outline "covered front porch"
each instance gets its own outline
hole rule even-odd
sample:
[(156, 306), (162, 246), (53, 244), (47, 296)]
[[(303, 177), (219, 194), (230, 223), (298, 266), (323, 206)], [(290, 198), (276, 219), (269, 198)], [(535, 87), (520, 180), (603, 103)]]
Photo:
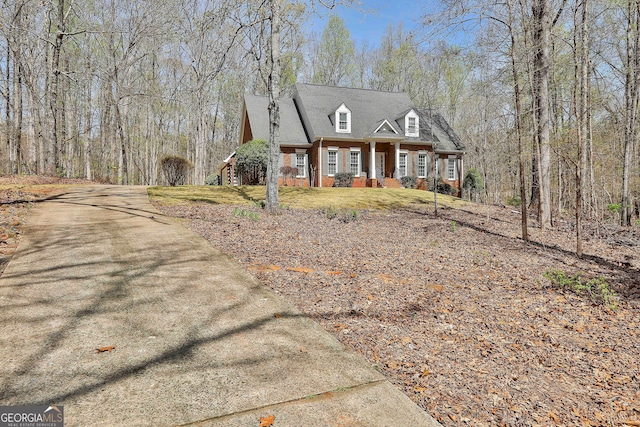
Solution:
[(432, 174), (433, 164), (433, 147), (429, 144), (416, 143), (404, 140), (400, 141), (396, 140), (390, 140), (361, 141), (357, 143), (350, 143), (343, 141), (321, 141), (311, 149), (311, 165), (318, 165), (315, 183), (313, 186), (324, 187), (335, 186), (335, 176), (342, 173), (350, 173), (353, 177), (353, 187), (392, 188), (398, 188), (402, 186), (401, 179), (406, 176), (416, 176), (418, 189), (426, 186), (426, 178)]
[(402, 150), (400, 142), (387, 142), (369, 141), (367, 154), (368, 158), (367, 165), (367, 187), (380, 187), (401, 188), (400, 178), (408, 175), (408, 150)]

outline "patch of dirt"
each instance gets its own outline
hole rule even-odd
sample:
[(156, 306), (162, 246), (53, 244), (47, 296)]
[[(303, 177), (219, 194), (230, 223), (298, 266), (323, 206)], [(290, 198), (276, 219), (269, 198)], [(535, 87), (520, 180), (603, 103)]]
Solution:
[[(157, 207), (168, 215), (187, 219), (186, 224), (246, 267), (256, 277), (322, 325), (348, 347), (362, 355), (413, 400), (446, 426), (471, 425), (592, 425), (619, 426), (626, 421), (640, 421), (640, 255), (637, 229), (615, 231), (624, 234), (625, 245), (589, 232), (584, 244), (586, 256), (579, 260), (573, 255), (574, 240), (569, 223), (551, 231), (530, 227), (532, 243), (527, 245), (520, 239), (519, 213), (507, 208), (468, 205), (464, 210), (444, 209), (437, 218), (423, 207), (383, 212), (337, 212), (286, 210), (277, 216), (269, 216), (256, 208), (195, 204)], [(615, 312), (587, 296), (553, 286), (542, 274), (553, 267), (570, 275), (582, 273), (585, 279), (601, 276), (621, 297)]]

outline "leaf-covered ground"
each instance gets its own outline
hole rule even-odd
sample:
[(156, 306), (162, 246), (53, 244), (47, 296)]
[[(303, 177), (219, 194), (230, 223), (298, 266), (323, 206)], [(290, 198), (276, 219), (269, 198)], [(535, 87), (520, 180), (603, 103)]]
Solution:
[[(287, 210), (272, 218), (257, 208), (191, 203), (167, 207), (159, 206), (165, 213), (186, 219), (185, 224), (208, 239), (216, 247), (232, 255), (262, 281), (316, 320), (345, 344), (362, 355), (444, 425), (602, 425), (607, 426), (640, 425), (640, 227), (625, 230), (610, 224), (587, 224), (586, 259), (575, 259), (570, 223), (561, 223), (557, 229), (544, 232), (531, 227), (533, 244), (524, 245), (520, 238), (519, 214), (509, 209), (469, 205), (462, 209), (441, 210), (437, 219), (423, 208), (388, 211)], [(80, 183), (75, 181), (36, 177), (0, 177), (0, 268), (4, 268), (16, 248), (31, 202), (50, 196), (54, 188), (34, 188), (30, 185)], [(614, 311), (584, 295), (556, 287), (542, 276), (552, 267), (571, 275), (582, 273), (584, 280), (600, 276), (619, 294), (619, 307)]]
[[(570, 224), (545, 232), (531, 227), (532, 243), (526, 246), (520, 239), (519, 214), (507, 208), (476, 206), (441, 211), (438, 219), (423, 207), (391, 211), (284, 210), (280, 216), (268, 216), (258, 208), (193, 203), (160, 207), (168, 215), (185, 218), (185, 224), (246, 266), (255, 276), (321, 324), (347, 346), (362, 355), (444, 425), (613, 425), (640, 425), (640, 252), (638, 228), (624, 231), (608, 225), (589, 228), (583, 261), (576, 258)], [(571, 276), (580, 273), (582, 282), (600, 276), (620, 297), (615, 312), (588, 295), (557, 287), (542, 276), (549, 269), (558, 269)]]

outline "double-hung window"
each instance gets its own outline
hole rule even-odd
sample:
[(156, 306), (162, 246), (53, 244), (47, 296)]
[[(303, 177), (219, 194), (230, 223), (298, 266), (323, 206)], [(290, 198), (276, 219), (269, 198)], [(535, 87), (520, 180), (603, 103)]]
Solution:
[(336, 132), (341, 133), (351, 133), (351, 112), (345, 104), (342, 104), (335, 112), (335, 128)]
[(343, 131), (347, 131), (348, 127), (348, 116), (346, 112), (340, 112), (339, 115), (339, 130)]
[(407, 160), (408, 154), (406, 153), (400, 153), (399, 156), (399, 177), (401, 178), (405, 176), (407, 176)]
[(448, 158), (447, 161), (447, 180), (455, 180), (457, 179), (456, 160), (455, 158)]
[(427, 175), (427, 155), (425, 154), (418, 154), (418, 163), (417, 167), (418, 177), (421, 178), (425, 178)]
[(336, 174), (337, 170), (337, 157), (338, 151), (336, 150), (330, 150), (329, 149), (328, 154), (327, 175), (332, 176)]
[(408, 124), (407, 131), (409, 134), (413, 134), (417, 133), (416, 120), (416, 118), (414, 117), (409, 117), (408, 120)]
[(350, 151), (350, 164), (349, 162), (350, 168), (350, 172), (355, 176), (359, 176), (360, 174), (360, 151), (352, 151), (354, 150)]
[(306, 154), (304, 153), (296, 153), (296, 167), (298, 170), (297, 176), (302, 178), (306, 177)]

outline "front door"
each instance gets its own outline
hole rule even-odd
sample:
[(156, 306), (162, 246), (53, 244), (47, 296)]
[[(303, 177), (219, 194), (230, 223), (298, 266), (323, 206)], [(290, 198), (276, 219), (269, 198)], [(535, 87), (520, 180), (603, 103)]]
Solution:
[(375, 154), (376, 172), (376, 176), (378, 179), (386, 177), (385, 176), (385, 154), (387, 153), (381, 152), (376, 152)]

